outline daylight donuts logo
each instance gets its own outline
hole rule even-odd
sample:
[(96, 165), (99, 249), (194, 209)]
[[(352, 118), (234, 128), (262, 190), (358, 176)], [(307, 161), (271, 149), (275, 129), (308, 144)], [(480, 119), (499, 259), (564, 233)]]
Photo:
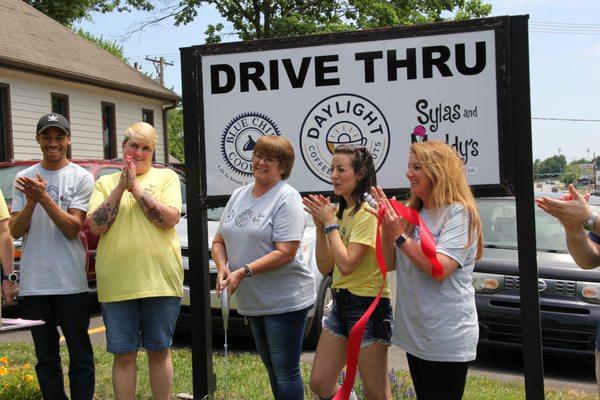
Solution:
[(280, 135), (279, 129), (272, 119), (262, 113), (248, 112), (236, 116), (228, 123), (223, 132), (220, 149), (222, 158), (225, 163), (217, 166), (217, 170), (224, 176), (239, 185), (244, 185), (250, 182), (252, 178), (252, 155), (257, 141), (261, 136), (274, 135)]
[(389, 150), (390, 134), (386, 118), (376, 105), (364, 97), (352, 94), (338, 94), (326, 98), (318, 102), (308, 113), (303, 122), (300, 135), (300, 147), (303, 160), (313, 174), (326, 183), (331, 183), (330, 177), (332, 156), (336, 148), (341, 145), (364, 146), (370, 151), (373, 156), (376, 171), (382, 166), (387, 156)]

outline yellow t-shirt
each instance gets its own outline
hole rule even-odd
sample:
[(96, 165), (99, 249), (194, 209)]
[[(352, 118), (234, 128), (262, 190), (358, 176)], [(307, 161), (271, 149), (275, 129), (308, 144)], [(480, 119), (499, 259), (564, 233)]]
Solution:
[[(370, 246), (359, 266), (350, 274), (345, 276), (341, 274), (337, 266), (334, 264), (332, 288), (346, 289), (357, 296), (374, 297), (376, 296), (382, 284), (383, 280), (376, 258), (376, 244), (377, 222), (376, 217), (366, 211), (363, 206), (355, 215), (350, 215), (352, 209), (345, 209), (343, 213), (342, 219), (338, 222), (340, 226), (339, 232), (343, 242), (347, 248), (349, 243), (357, 243)], [(382, 297), (391, 298), (391, 293), (386, 281), (385, 287), (382, 293)]]
[(10, 216), (2, 191), (0, 189), (0, 220), (3, 220), (9, 218)]
[[(183, 271), (180, 244), (175, 228), (165, 229), (159, 228), (147, 218), (131, 193), (125, 192), (121, 200), (118, 215), (110, 229), (101, 236), (97, 250), (96, 271), (99, 302), (110, 302), (149, 297), (168, 296), (182, 297), (183, 292)], [(182, 203), (179, 178), (175, 172), (166, 168), (151, 168), (148, 172), (137, 177), (137, 181), (142, 189), (149, 193), (161, 203), (181, 210)], [(96, 182), (88, 207), (88, 216), (106, 199), (118, 184), (121, 172), (100, 177)]]

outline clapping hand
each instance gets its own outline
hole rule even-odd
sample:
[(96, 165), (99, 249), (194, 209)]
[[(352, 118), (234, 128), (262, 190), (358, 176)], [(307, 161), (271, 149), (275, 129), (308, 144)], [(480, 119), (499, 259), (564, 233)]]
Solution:
[(123, 168), (121, 173), (121, 177), (119, 182), (119, 186), (124, 190), (131, 190), (137, 185), (136, 176), (136, 167), (132, 157), (133, 156), (125, 156), (124, 161)]
[[(393, 241), (406, 232), (406, 221), (396, 213), (389, 200), (380, 186), (371, 188), (371, 194), (377, 204), (374, 207), (370, 206), (366, 207), (366, 210), (377, 217), (382, 204), (385, 205), (385, 211), (381, 223), (383, 229), (384, 237), (391, 241)], [(391, 200), (396, 200), (393, 196)]]
[(312, 216), (317, 228), (322, 228), (326, 225), (335, 224), (335, 209), (331, 203), (330, 198), (322, 195), (310, 195), (303, 198), (304, 209)]
[(14, 186), (26, 196), (28, 202), (36, 203), (42, 201), (48, 196), (46, 192), (46, 188), (47, 182), (43, 179), (39, 173), (36, 174), (36, 179), (34, 179), (24, 176), (17, 178)]
[(590, 194), (580, 195), (572, 184), (571, 184), (568, 186), (569, 194), (562, 196), (560, 200), (547, 197), (543, 197), (535, 200), (538, 207), (547, 213), (555, 217), (567, 228), (578, 228), (590, 215), (592, 210), (588, 204)]

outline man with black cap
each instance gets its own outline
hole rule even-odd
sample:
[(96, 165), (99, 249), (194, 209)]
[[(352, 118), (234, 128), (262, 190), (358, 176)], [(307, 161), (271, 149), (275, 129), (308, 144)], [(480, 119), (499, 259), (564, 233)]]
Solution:
[(66, 398), (59, 348), (58, 324), (61, 328), (68, 348), (70, 360), (69, 367), (70, 393), (73, 400), (92, 399), (94, 390), (94, 365), (92, 349), (88, 332), (90, 317), (90, 300), (85, 269), (86, 255), (79, 233), (85, 218), (88, 202), (94, 186), (93, 176), (83, 168), (69, 161), (66, 156), (71, 140), (69, 121), (61, 114), (53, 113), (42, 117), (37, 124), (36, 140), (42, 150), (42, 161), (20, 172), (15, 179), (10, 224), (11, 234), (16, 238), (23, 237), (23, 246), (20, 267), (20, 293), (23, 297), (25, 316), (30, 319), (43, 320), (46, 324), (31, 328), (37, 358), (36, 371), (43, 397), (47, 400), (62, 400)]

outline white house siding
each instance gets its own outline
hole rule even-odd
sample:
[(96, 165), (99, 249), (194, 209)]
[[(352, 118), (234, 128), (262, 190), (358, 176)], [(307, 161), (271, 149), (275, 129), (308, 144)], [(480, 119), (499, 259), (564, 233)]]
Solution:
[(156, 152), (156, 161), (165, 162), (162, 111), (162, 101), (126, 93), (68, 81), (0, 67), (0, 83), (10, 85), (10, 108), (12, 124), (14, 159), (40, 159), (40, 151), (35, 139), (35, 129), (38, 119), (43, 115), (51, 112), (51, 93), (69, 95), (69, 106), (72, 137), (72, 157), (82, 159), (99, 159), (104, 158), (101, 129), (101, 102), (114, 103), (115, 109), (118, 157), (122, 155), (120, 144), (122, 140), (124, 131), (129, 125), (142, 120), (142, 109), (154, 110), (154, 123), (158, 136)]

